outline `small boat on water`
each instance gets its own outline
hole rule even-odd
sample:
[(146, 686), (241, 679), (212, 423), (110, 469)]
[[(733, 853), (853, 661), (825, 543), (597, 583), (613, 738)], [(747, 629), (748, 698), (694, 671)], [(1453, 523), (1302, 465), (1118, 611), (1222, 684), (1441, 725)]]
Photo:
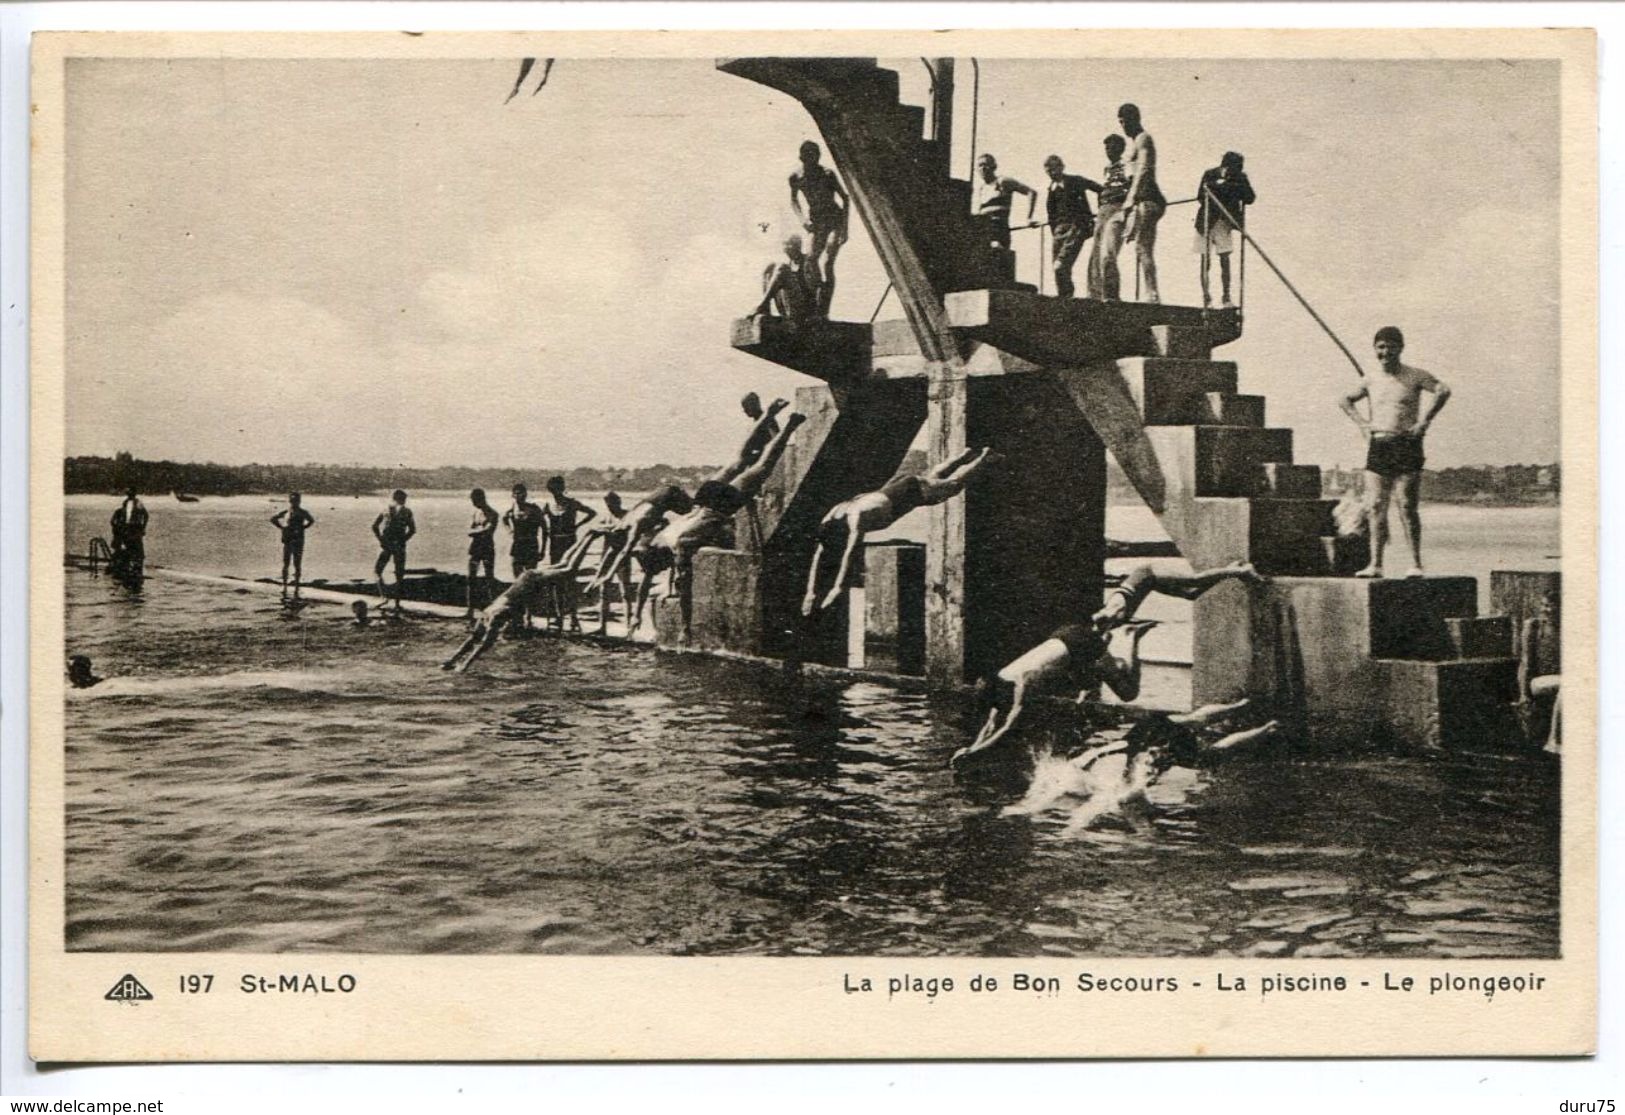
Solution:
[(183, 503), (195, 503), (200, 502), (199, 497), (176, 490), (173, 494), (177, 501)]

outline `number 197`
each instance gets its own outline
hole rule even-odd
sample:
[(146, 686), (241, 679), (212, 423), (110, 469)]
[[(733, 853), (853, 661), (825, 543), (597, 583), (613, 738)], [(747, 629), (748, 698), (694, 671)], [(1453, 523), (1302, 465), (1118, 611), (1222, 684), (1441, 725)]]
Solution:
[(191, 994), (208, 993), (212, 987), (213, 978), (212, 974), (192, 974), (180, 976), (179, 989), (182, 994)]

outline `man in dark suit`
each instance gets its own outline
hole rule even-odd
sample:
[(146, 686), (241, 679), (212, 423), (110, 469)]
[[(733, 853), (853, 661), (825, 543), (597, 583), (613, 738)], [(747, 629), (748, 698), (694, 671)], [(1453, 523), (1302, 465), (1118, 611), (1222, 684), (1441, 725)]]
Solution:
[(1064, 298), (1073, 298), (1075, 290), (1072, 278), (1072, 269), (1086, 241), (1094, 232), (1094, 218), (1086, 191), (1100, 192), (1101, 185), (1081, 176), (1065, 174), (1063, 160), (1055, 154), (1045, 160), (1045, 168), (1050, 180), (1046, 198), (1046, 211), (1052, 238), (1052, 261), (1056, 294)]

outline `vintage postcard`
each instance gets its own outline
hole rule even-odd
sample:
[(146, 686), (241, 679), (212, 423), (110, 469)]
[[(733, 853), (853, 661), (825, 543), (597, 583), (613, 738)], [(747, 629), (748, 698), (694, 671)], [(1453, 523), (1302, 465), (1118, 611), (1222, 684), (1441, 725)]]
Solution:
[(607, 34), (43, 34), (33, 44), (30, 1054), (45, 1061), (1151, 1057), (1587, 1054), (1596, 1018), (1596, 38), (1588, 30), (1492, 31)]

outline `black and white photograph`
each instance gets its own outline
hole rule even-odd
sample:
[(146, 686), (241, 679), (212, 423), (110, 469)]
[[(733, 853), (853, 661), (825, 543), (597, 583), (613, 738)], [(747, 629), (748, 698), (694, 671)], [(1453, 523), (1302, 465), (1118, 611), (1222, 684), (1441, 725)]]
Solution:
[[(36, 163), (35, 286), (57, 324), (34, 337), (34, 718), (36, 834), (61, 850), (35, 877), (34, 933), (84, 976), (100, 1010), (179, 1010), (188, 996), (253, 1000), (252, 979), (308, 981), (334, 1011), (369, 990), (364, 961), (591, 958), (598, 962), (812, 960), (818, 1011), (861, 1010), (867, 997), (957, 1012), (974, 972), (1043, 996), (1201, 1015), (1240, 979), (1249, 1004), (1365, 1016), (1398, 972), (1441, 1009), (1505, 1008), (1462, 1052), (1581, 1052), (1590, 1032), (1595, 909), (1594, 800), (1575, 791), (1595, 768), (1594, 535), (1585, 530), (1596, 466), (1565, 401), (1595, 389), (1595, 324), (1594, 39), (1559, 30), (1498, 37), (1203, 41), (1183, 52), (1057, 36), (740, 37), (733, 52), (537, 35), (301, 50), (270, 36), (48, 42), (46, 164)], [(1071, 1032), (1033, 1054), (1094, 1056), (1096, 1038)], [(861, 1049), (789, 1041), (781, 1019), (766, 1055)], [(1555, 1012), (1561, 1024), (1520, 1034), (1516, 1010)], [(1133, 1049), (1163, 1053), (1148, 1016)]]

